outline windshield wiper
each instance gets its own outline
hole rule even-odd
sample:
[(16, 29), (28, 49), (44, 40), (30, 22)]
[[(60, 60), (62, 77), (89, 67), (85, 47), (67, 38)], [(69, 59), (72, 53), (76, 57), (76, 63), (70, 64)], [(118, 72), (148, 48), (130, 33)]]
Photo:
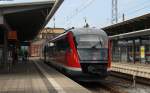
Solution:
[(102, 48), (102, 43), (100, 42), (98, 43), (97, 43), (93, 46), (90, 48), (96, 48), (97, 44), (98, 45), (99, 43)]

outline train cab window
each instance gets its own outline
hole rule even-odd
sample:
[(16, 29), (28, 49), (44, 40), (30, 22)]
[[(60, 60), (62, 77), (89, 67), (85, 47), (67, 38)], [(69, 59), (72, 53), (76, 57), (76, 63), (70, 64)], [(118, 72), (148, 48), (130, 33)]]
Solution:
[(77, 48), (101, 48), (103, 45), (103, 40), (96, 35), (89, 35), (85, 36), (80, 36), (78, 41)]
[(62, 52), (66, 52), (64, 51), (69, 48), (69, 43), (67, 39), (68, 38), (64, 38), (62, 39), (61, 39), (56, 42), (57, 50)]
[(99, 60), (108, 62), (105, 60), (108, 60), (108, 50), (105, 44), (107, 44), (104, 42), (108, 42), (106, 40), (101, 37), (97, 35), (84, 35), (76, 37), (76, 40), (78, 44), (77, 45), (77, 49), (79, 56), (80, 60), (96, 60), (94, 61)]

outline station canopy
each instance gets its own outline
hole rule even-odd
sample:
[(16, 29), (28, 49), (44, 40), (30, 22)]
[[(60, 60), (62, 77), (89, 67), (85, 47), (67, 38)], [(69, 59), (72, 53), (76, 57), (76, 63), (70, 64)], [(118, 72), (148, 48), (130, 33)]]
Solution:
[(123, 22), (112, 25), (102, 28), (105, 32), (106, 30), (106, 33), (110, 36), (116, 35), (120, 34), (127, 33), (140, 30), (149, 29), (150, 27), (150, 13), (144, 15), (128, 20), (127, 20)]
[(49, 0), (45, 1), (43, 0), (43, 1), (23, 3), (9, 4), (1, 4), (0, 7), (0, 15), (4, 17), (3, 18), (5, 23), (6, 24), (2, 26), (5, 27), (6, 27), (13, 31), (17, 31), (18, 40), (20, 41), (24, 41), (31, 40), (38, 34), (40, 30), (44, 28), (45, 26), (49, 21), (55, 13), (61, 4), (62, 4), (63, 0)]

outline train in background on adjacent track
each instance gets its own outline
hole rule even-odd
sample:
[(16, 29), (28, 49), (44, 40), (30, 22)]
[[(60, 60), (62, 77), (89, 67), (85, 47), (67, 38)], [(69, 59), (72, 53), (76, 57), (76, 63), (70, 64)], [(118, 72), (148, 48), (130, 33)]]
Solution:
[(93, 77), (103, 78), (107, 77), (110, 70), (111, 61), (110, 59), (110, 55), (109, 42), (107, 34), (102, 30), (101, 29), (89, 28), (77, 28), (79, 29), (75, 29), (69, 30), (63, 33), (55, 38), (51, 40), (48, 40), (44, 46), (43, 51), (43, 58), (45, 62), (49, 63), (55, 67), (69, 75), (74, 77), (74, 76)]

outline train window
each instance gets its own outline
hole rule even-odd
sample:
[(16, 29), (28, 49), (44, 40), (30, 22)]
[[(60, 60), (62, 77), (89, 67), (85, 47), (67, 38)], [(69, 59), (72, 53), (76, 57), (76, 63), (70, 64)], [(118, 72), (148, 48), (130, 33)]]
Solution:
[(97, 36), (98, 35), (88, 35), (86, 36), (81, 36), (77, 38), (79, 38), (77, 43), (78, 43), (77, 49), (78, 48), (101, 48), (104, 44), (103, 43), (103, 39), (102, 38)]
[(64, 51), (69, 48), (69, 44), (67, 38), (63, 38), (65, 39), (61, 39), (56, 42), (57, 50), (60, 51)]
[(105, 48), (105, 44), (108, 44), (105, 42), (107, 42), (102, 36), (96, 35), (79, 35), (81, 36), (76, 36), (77, 46), (77, 48), (80, 60), (99, 60), (104, 61), (108, 60), (108, 50), (106, 46)]
[(104, 61), (108, 60), (108, 49), (106, 48), (95, 49), (91, 48), (83, 48), (81, 49), (82, 48), (78, 49), (79, 56), (80, 60), (99, 60)]

